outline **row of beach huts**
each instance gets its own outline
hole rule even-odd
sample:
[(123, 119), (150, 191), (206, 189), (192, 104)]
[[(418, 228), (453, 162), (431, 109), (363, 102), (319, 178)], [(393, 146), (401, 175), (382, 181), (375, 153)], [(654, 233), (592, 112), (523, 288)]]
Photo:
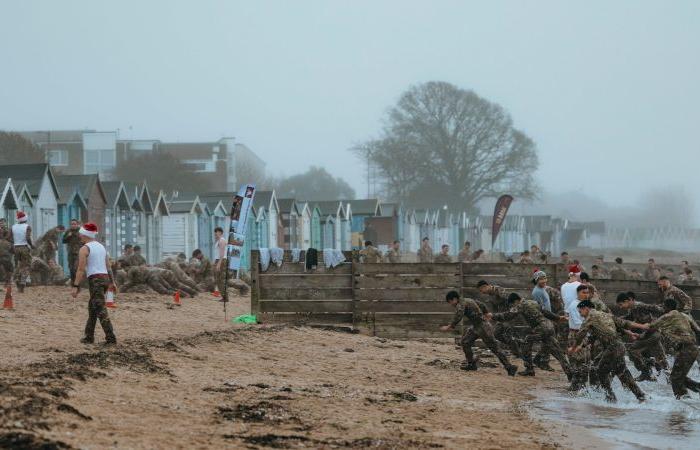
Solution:
[[(59, 225), (68, 226), (71, 218), (95, 222), (102, 231), (100, 235), (111, 255), (120, 255), (125, 244), (139, 245), (149, 263), (155, 263), (166, 257), (183, 253), (189, 257), (194, 249), (200, 248), (209, 256), (213, 251), (213, 229), (218, 226), (227, 229), (229, 209), (234, 194), (225, 192), (204, 193), (166, 192), (150, 189), (147, 182), (137, 183), (101, 180), (99, 175), (55, 175), (48, 164), (0, 165), (0, 215), (13, 224), (16, 210), (27, 211), (36, 237)], [(473, 249), (491, 250), (491, 217), (452, 212), (444, 208), (417, 210), (390, 203), (382, 203), (376, 199), (311, 202), (277, 197), (276, 191), (257, 191), (255, 197), (251, 218), (248, 223), (246, 246), (243, 257), (243, 267), (248, 267), (250, 249), (270, 247), (293, 248), (332, 248), (347, 250), (360, 247), (363, 240), (371, 240), (380, 247), (399, 239), (405, 252), (415, 254), (423, 237), (429, 237), (436, 253), (442, 244), (448, 244), (453, 255), (457, 254), (464, 241), (470, 241)], [(555, 255), (563, 249), (576, 247), (582, 241), (595, 239), (594, 234), (563, 219), (547, 216), (512, 216), (506, 218), (493, 250), (509, 254), (519, 252), (534, 244)], [(58, 261), (66, 266), (66, 258), (60, 245)]]

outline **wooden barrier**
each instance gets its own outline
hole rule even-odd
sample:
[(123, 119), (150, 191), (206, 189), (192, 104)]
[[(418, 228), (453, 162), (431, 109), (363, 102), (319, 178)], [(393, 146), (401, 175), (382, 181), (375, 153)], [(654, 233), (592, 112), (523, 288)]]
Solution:
[[(476, 289), (477, 282), (482, 279), (503, 287), (508, 291), (517, 292), (526, 298), (530, 296), (532, 288), (531, 277), (536, 267), (548, 273), (550, 285), (558, 287), (569, 275), (558, 265), (528, 265), (501, 263), (435, 264), (413, 263), (391, 264), (363, 264), (353, 261), (353, 252), (345, 252), (348, 262), (334, 268), (325, 267), (321, 261), (316, 269), (306, 271), (303, 252), (299, 263), (291, 263), (291, 252), (285, 252), (284, 262), (279, 268), (272, 263), (266, 272), (260, 272), (259, 252), (253, 251), (251, 276), (252, 280), (251, 311), (258, 316), (260, 321), (305, 324), (317, 324), (352, 327), (370, 335), (393, 338), (450, 337), (438, 330), (439, 326), (449, 323), (454, 311), (444, 300), (446, 293), (452, 290), (460, 291), (464, 296), (489, 300)], [(660, 303), (660, 297), (656, 283), (651, 281), (592, 280), (603, 300), (612, 307), (619, 292), (634, 291), (639, 300), (650, 303)], [(700, 286), (680, 286), (693, 299), (696, 307), (700, 307)], [(700, 310), (693, 313), (700, 318)]]

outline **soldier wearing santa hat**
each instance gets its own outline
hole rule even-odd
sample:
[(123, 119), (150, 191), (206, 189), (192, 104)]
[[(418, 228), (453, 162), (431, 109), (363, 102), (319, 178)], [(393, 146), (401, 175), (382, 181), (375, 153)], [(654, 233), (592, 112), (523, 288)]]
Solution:
[(31, 262), (31, 250), (33, 246), (31, 235), (31, 227), (28, 223), (28, 216), (22, 211), (17, 211), (16, 216), (17, 223), (14, 224), (11, 229), (10, 239), (13, 245), (15, 264), (15, 278), (18, 290), (20, 293), (24, 292), (24, 288), (27, 280), (30, 274)]
[(89, 316), (85, 328), (85, 333), (81, 343), (94, 343), (94, 331), (98, 318), (105, 334), (107, 345), (116, 344), (116, 339), (105, 303), (105, 295), (109, 287), (113, 286), (116, 293), (117, 287), (112, 273), (108, 254), (104, 246), (96, 240), (98, 229), (96, 225), (91, 223), (86, 223), (79, 230), (80, 237), (83, 245), (80, 249), (78, 257), (78, 267), (74, 282), (72, 296), (76, 298), (80, 290), (80, 284), (87, 277), (90, 297), (88, 305)]

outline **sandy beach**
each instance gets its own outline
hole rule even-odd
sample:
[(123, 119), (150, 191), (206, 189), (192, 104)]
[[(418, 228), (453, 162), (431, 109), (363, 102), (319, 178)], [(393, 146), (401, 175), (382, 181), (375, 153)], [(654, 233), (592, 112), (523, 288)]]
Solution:
[[(15, 297), (15, 311), (0, 310), (0, 337), (3, 347), (0, 357), (0, 448), (136, 448), (471, 448), (536, 448), (587, 447), (574, 434), (550, 423), (537, 421), (523, 406), (534, 389), (543, 384), (552, 388), (563, 388), (566, 380), (561, 373), (539, 373), (537, 378), (508, 378), (490, 354), (484, 354), (482, 369), (476, 373), (459, 370), (462, 355), (451, 342), (394, 341), (327, 329), (273, 325), (233, 325), (224, 321), (221, 304), (207, 294), (183, 301), (183, 307), (173, 307), (169, 297), (143, 294), (119, 294), (117, 309), (110, 311), (120, 344), (113, 348), (99, 345), (103, 338), (98, 324), (98, 345), (79, 344), (86, 313), (86, 294), (72, 301), (66, 287), (31, 288)], [(236, 297), (229, 306), (229, 318), (248, 311), (249, 298)]]

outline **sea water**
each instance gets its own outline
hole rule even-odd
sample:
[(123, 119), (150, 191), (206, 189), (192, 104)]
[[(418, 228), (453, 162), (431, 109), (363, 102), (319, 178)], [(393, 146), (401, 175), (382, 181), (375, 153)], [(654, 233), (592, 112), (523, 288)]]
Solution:
[[(611, 448), (628, 449), (654, 449), (695, 450), (700, 449), (700, 396), (696, 393), (690, 392), (691, 399), (676, 400), (672, 392), (671, 386), (668, 382), (669, 373), (663, 372), (657, 376), (657, 381), (638, 383), (647, 396), (646, 402), (639, 403), (632, 393), (624, 389), (616, 377), (612, 385), (617, 398), (617, 403), (608, 403), (603, 392), (595, 389), (588, 389), (576, 394), (565, 392), (538, 392), (538, 399), (532, 402), (532, 414), (537, 417), (561, 422), (586, 428), (608, 443)], [(697, 363), (688, 375), (695, 380), (700, 380), (700, 372)], [(627, 364), (634, 376), (639, 375), (629, 363)]]

